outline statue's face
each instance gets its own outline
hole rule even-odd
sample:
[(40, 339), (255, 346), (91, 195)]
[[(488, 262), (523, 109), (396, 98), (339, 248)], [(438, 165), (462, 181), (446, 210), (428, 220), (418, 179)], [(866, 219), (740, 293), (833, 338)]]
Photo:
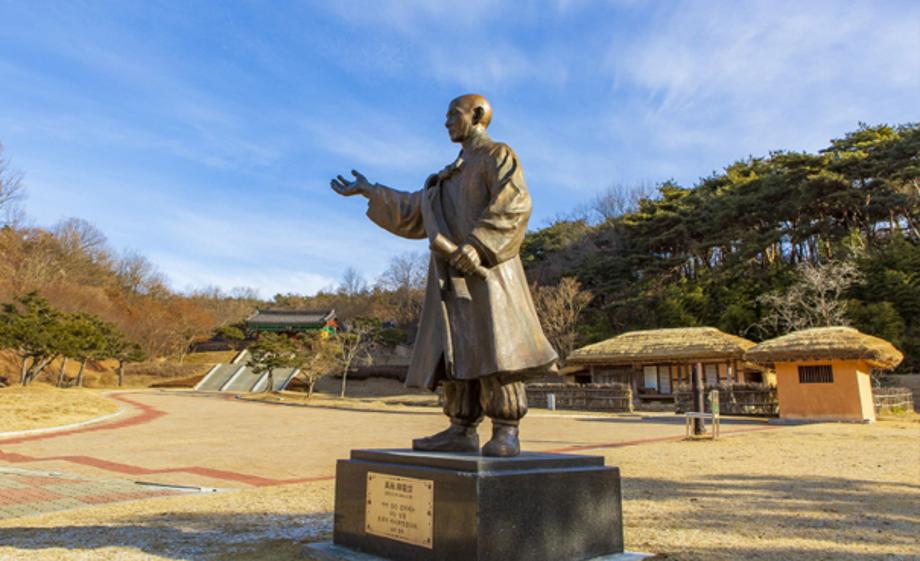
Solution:
[(458, 103), (454, 102), (449, 106), (445, 124), (452, 142), (459, 143), (463, 142), (472, 132), (474, 127), (474, 112), (472, 107), (468, 107), (463, 103)]

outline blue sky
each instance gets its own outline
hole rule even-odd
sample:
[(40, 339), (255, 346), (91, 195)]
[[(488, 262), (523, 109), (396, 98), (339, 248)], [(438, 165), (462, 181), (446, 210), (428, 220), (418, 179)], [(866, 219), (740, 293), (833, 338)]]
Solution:
[(510, 144), (519, 153), (535, 203), (531, 228), (568, 211), (613, 184), (657, 183), (671, 178), (688, 186), (739, 158), (779, 149), (816, 150), (863, 122), (895, 124), (920, 120), (920, 2), (818, 1), (528, 1), (468, 0), (462, 3), (413, 0), (308, 2), (0, 1), (0, 140), (29, 187), (26, 211), (41, 226), (71, 215), (87, 219), (104, 231), (115, 248), (137, 250), (154, 262), (176, 288), (252, 286), (267, 298), (278, 292), (310, 293), (335, 283), (350, 265), (373, 281), (395, 254), (426, 249), (422, 242), (397, 239), (367, 221), (362, 200), (337, 197), (328, 187), (329, 178), (356, 167), (375, 181), (406, 190), (418, 189), (426, 176), (454, 159), (457, 151), (442, 128), (446, 104), (460, 93), (486, 94), (495, 109), (491, 135)]

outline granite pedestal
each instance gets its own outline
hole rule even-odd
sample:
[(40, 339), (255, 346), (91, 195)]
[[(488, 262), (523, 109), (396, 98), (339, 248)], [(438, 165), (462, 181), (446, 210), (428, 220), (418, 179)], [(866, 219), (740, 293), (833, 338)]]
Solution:
[(409, 450), (353, 450), (350, 459), (337, 462), (333, 550), (358, 552), (393, 561), (583, 561), (624, 552), (619, 469), (605, 466), (603, 457), (553, 454), (525, 453), (513, 458), (490, 458), (472, 454), (416, 452)]

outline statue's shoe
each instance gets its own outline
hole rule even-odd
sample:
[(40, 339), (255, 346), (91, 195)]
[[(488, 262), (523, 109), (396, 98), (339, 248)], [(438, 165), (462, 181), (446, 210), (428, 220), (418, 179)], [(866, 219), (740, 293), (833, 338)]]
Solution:
[(519, 432), (518, 427), (505, 425), (493, 425), (493, 435), (491, 439), (482, 449), (482, 456), (499, 457), (513, 457), (520, 454), (520, 449)]
[(475, 427), (466, 427), (458, 425), (452, 425), (449, 428), (434, 435), (427, 437), (413, 440), (413, 450), (422, 451), (465, 452), (479, 452), (479, 437)]

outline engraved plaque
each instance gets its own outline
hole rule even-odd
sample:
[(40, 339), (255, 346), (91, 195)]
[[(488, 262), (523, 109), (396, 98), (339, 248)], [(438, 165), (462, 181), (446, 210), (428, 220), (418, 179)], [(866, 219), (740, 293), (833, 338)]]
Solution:
[(401, 477), (378, 473), (367, 472), (367, 481), (365, 524), (366, 533), (431, 549), (433, 548), (433, 481), (420, 479)]

